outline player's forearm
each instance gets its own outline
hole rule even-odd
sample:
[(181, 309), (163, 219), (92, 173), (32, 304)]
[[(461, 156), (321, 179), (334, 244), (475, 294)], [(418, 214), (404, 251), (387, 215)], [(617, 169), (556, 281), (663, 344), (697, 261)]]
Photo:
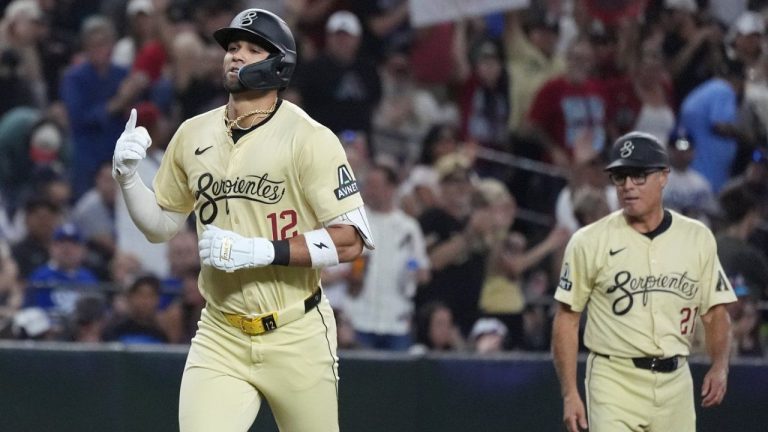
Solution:
[(130, 178), (118, 182), (120, 185), (129, 214), (134, 223), (150, 242), (157, 243), (166, 241), (173, 237), (182, 227), (186, 219), (187, 214), (167, 211), (163, 209), (157, 204), (154, 192), (147, 188), (138, 175), (134, 173)]
[[(350, 262), (357, 258), (362, 252), (363, 246), (363, 240), (352, 225), (333, 225), (326, 228), (329, 235), (332, 240), (335, 247), (339, 262)], [(288, 239), (290, 249), (290, 256), (289, 265), (293, 266), (306, 267), (314, 266), (306, 238), (304, 234)]]
[(720, 367), (727, 371), (730, 353), (732, 334), (730, 317), (724, 305), (716, 305), (705, 315), (701, 317), (705, 327), (706, 348), (711, 360), (713, 367)]
[(559, 307), (553, 323), (552, 352), (555, 368), (560, 382), (561, 390), (561, 394), (563, 398), (569, 397), (573, 395), (578, 395), (577, 377), (578, 339), (579, 313), (572, 312), (568, 306), (559, 303)]

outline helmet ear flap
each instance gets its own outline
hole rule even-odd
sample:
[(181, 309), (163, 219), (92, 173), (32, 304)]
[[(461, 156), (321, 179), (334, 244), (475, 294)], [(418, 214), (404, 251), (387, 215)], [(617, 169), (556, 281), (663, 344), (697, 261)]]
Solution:
[(287, 87), (292, 74), (293, 64), (285, 63), (283, 54), (278, 53), (272, 55), (266, 59), (259, 62), (247, 65), (240, 69), (238, 73), (238, 79), (243, 86), (249, 89), (259, 90), (274, 89), (281, 89)]

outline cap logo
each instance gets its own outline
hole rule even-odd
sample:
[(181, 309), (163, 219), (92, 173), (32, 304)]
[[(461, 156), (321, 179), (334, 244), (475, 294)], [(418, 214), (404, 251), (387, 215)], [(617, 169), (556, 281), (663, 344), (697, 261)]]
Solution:
[(631, 156), (633, 152), (634, 148), (634, 146), (631, 141), (625, 141), (620, 149), (620, 156), (623, 158), (627, 158)]
[(258, 18), (258, 14), (256, 10), (252, 10), (250, 11), (249, 11), (242, 17), (241, 22), (241, 26), (248, 26), (252, 24), (254, 20)]

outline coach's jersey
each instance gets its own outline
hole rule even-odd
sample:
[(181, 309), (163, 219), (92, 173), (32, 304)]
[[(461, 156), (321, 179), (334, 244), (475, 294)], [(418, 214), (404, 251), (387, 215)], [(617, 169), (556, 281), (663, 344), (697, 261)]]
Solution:
[(715, 240), (710, 230), (699, 222), (671, 211), (671, 225), (652, 239), (629, 227), (620, 209), (574, 233), (567, 246), (555, 299), (570, 306), (575, 311), (581, 311), (588, 305), (584, 343), (590, 350), (603, 354), (624, 357), (688, 355), (698, 315), (704, 315), (714, 305), (737, 301), (718, 259)]
[[(313, 120), (294, 104), (283, 100), (271, 116), (235, 143), (228, 135), (224, 122), (225, 108), (221, 107), (188, 120), (181, 125), (172, 139), (154, 181), (154, 188), (158, 203), (167, 210), (185, 213), (195, 211), (198, 235), (206, 224), (233, 231), (245, 237), (262, 237), (272, 240), (285, 239), (320, 227), (322, 223), (363, 205), (355, 179), (338, 138), (327, 128)], [(256, 314), (279, 309), (302, 300), (320, 286), (320, 270), (300, 267), (270, 266), (227, 273), (209, 266), (203, 266), (200, 275), (200, 285), (203, 296), (211, 305), (223, 312), (242, 314)]]

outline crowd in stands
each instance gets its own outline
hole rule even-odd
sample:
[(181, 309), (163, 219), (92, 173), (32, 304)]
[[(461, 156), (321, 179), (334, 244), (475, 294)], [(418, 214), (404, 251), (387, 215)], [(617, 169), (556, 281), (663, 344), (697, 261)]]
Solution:
[(132, 107), (154, 141), (138, 172), (149, 186), (171, 136), (181, 121), (226, 103), (221, 67), (223, 53), (211, 36), (244, 7), (264, 7), (285, 18), (298, 41), (299, 65), (282, 98), (297, 104), (338, 135), (359, 183), (377, 246), (355, 261), (322, 270), (324, 291), (336, 311), (340, 348), (404, 351), (548, 351), (553, 297), (564, 247), (572, 232), (619, 208), (615, 193), (603, 170), (606, 151), (617, 137), (633, 129), (653, 134), (667, 146), (672, 163), (664, 206), (706, 223), (716, 235), (720, 258), (740, 300), (731, 306), (736, 356), (765, 356), (768, 339), (768, 71), (767, 0), (629, 0), (612, 3), (587, 0), (531, 0), (529, 7), (423, 26), (412, 23), (410, 0), (0, 0), (0, 307), (0, 338), (135, 343), (189, 343), (205, 301), (196, 288), (199, 264), (194, 222), (167, 244), (150, 244), (132, 223), (111, 175), (111, 152)]

